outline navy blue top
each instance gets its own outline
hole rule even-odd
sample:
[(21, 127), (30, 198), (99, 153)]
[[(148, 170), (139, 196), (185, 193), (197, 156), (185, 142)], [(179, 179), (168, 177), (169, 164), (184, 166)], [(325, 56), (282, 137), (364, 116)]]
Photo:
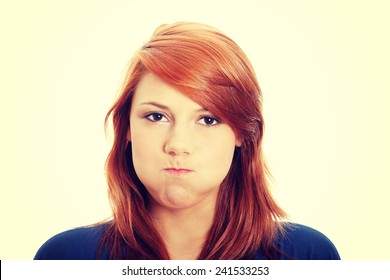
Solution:
[[(39, 260), (92, 260), (96, 259), (96, 251), (101, 237), (105, 229), (104, 225), (84, 228), (78, 228), (66, 231), (54, 236), (44, 243), (35, 255), (34, 259)], [(287, 227), (285, 235), (278, 240), (276, 244), (281, 253), (276, 256), (276, 259), (287, 260), (285, 259), (302, 260), (338, 260), (340, 257), (333, 243), (324, 235), (318, 231), (309, 227), (297, 224), (291, 224), (291, 226)], [(267, 259), (259, 249), (254, 258), (256, 260), (263, 260)], [(99, 259), (108, 259), (108, 253), (104, 252)]]

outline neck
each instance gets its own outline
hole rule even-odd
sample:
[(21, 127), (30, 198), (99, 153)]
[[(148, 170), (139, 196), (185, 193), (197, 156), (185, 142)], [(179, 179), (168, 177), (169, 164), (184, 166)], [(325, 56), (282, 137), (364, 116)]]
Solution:
[(162, 237), (171, 259), (196, 259), (200, 253), (209, 231), (213, 222), (214, 212), (214, 208), (210, 207), (196, 207), (189, 209), (168, 209), (155, 205), (151, 210), (152, 215), (159, 231)]

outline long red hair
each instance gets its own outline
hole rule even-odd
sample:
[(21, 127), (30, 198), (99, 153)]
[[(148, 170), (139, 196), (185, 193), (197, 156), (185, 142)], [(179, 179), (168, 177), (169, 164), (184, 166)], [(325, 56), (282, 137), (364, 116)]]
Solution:
[(113, 259), (169, 259), (169, 254), (147, 210), (147, 191), (139, 179), (133, 167), (131, 145), (127, 140), (126, 135), (129, 128), (129, 119), (132, 97), (140, 80), (148, 70), (176, 88), (224, 122), (230, 125), (242, 142), (242, 147), (236, 148), (231, 167), (219, 190), (213, 222), (198, 259), (251, 259), (259, 249), (268, 257), (276, 250), (273, 245), (277, 236), (282, 230), (280, 219), (286, 215), (272, 198), (267, 181), (268, 174), (266, 165), (263, 158), (262, 143), (264, 124), (262, 112), (262, 95), (253, 69), (245, 54), (236, 43), (216, 29), (206, 25), (195, 23), (180, 22), (158, 27), (149, 41), (137, 51), (130, 65), (124, 85), (120, 95), (106, 116), (106, 124), (112, 116), (114, 135), (114, 142), (106, 162), (106, 173), (113, 212), (113, 219), (109, 224), (101, 243), (109, 250), (109, 257)]

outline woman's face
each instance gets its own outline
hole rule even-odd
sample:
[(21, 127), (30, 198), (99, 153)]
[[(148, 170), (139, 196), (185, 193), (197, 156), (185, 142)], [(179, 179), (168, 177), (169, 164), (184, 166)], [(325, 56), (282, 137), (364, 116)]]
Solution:
[(130, 115), (130, 127), (127, 140), (131, 141), (134, 167), (137, 175), (148, 191), (151, 197), (152, 207), (160, 207), (172, 209), (181, 209), (195, 207), (214, 207), (218, 191), (221, 183), (226, 176), (231, 165), (235, 147), (240, 145), (231, 127), (221, 122), (209, 112), (177, 90), (153, 74), (147, 73), (140, 81), (133, 97)]

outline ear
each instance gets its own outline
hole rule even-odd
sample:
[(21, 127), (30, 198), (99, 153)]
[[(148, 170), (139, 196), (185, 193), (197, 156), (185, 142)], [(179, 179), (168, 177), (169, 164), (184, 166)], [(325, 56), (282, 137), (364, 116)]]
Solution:
[(130, 126), (128, 129), (126, 139), (127, 137), (128, 142), (131, 142), (131, 133)]
[(242, 142), (241, 138), (236, 137), (235, 146), (237, 147), (241, 147), (242, 146)]

